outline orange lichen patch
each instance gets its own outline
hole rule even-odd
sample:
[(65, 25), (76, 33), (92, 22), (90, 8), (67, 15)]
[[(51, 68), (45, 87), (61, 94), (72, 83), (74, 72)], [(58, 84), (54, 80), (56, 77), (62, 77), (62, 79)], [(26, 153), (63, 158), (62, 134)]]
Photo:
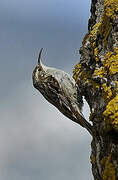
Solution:
[(109, 102), (106, 107), (106, 109), (103, 114), (104, 115), (104, 119), (106, 124), (107, 130), (109, 130), (113, 128), (114, 129), (117, 131), (118, 131), (118, 94), (110, 101)]
[(102, 175), (102, 179), (105, 180), (115, 180), (116, 179), (115, 176), (115, 168), (111, 160), (111, 156), (109, 153), (109, 155), (105, 157), (101, 160), (101, 164), (104, 165), (104, 169)]

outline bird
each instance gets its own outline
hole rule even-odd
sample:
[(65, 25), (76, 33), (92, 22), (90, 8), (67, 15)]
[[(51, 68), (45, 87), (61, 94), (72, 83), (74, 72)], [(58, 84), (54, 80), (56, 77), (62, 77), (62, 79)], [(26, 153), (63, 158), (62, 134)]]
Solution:
[(92, 127), (90, 123), (88, 122), (87, 122), (82, 113), (82, 109), (83, 103), (82, 98), (81, 96), (78, 98), (82, 100), (79, 102), (76, 100), (78, 99), (77, 88), (75, 81), (69, 74), (59, 69), (54, 68), (45, 66), (42, 62), (42, 61), (41, 57), (43, 48), (41, 48), (38, 58), (38, 63), (34, 69), (32, 75), (33, 85), (44, 97), (47, 101), (53, 105), (64, 115), (76, 123), (77, 123), (88, 130), (91, 135), (92, 133)]

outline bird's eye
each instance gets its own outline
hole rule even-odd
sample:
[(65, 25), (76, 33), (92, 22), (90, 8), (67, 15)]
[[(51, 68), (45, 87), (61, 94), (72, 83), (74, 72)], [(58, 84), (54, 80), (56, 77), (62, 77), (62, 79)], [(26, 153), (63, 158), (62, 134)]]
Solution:
[(41, 68), (38, 68), (39, 73), (41, 70)]

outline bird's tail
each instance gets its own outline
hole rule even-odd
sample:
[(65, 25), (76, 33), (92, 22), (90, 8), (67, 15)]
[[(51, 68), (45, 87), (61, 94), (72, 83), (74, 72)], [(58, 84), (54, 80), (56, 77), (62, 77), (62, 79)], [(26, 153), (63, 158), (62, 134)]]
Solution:
[(71, 111), (73, 114), (75, 118), (73, 119), (72, 120), (77, 123), (81, 125), (83, 127), (87, 129), (91, 135), (93, 134), (92, 131), (92, 127), (90, 123), (88, 122), (87, 121), (82, 114), (79, 109), (77, 105), (75, 104), (73, 104), (68, 100)]

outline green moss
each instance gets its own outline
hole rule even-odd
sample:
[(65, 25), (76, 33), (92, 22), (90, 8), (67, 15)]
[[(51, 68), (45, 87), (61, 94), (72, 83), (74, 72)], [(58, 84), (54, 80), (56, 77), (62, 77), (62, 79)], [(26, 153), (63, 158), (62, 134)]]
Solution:
[(116, 179), (115, 176), (115, 168), (111, 160), (111, 156), (109, 153), (109, 155), (101, 160), (101, 164), (105, 167), (104, 168), (102, 175), (102, 179), (105, 180), (115, 180)]

